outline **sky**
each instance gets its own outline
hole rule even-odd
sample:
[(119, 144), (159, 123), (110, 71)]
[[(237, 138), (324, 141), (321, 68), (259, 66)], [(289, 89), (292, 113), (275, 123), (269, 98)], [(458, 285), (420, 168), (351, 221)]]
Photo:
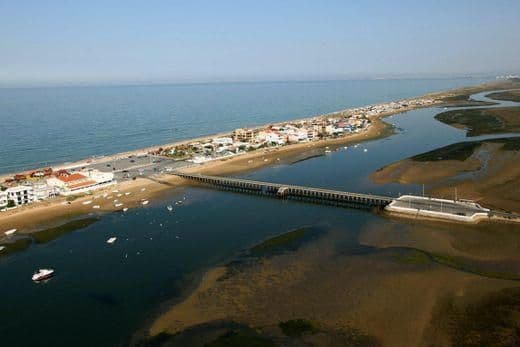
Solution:
[(520, 1), (439, 0), (435, 1), (304, 1), (265, 0), (259, 1), (196, 0), (186, 1), (107, 1), (0, 0), (0, 86), (63, 84), (95, 84), (282, 80), (414, 77), (437, 77), (520, 72)]

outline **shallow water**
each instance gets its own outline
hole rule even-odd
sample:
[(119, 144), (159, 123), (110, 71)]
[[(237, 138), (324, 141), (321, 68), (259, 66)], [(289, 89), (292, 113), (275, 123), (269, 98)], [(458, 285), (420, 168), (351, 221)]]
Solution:
[[(27, 250), (0, 259), (0, 295), (3, 299), (0, 320), (0, 335), (4, 345), (31, 346), (45, 345), (62, 346), (111, 346), (126, 343), (133, 333), (152, 317), (161, 303), (176, 297), (188, 283), (187, 276), (230, 259), (241, 251), (271, 236), (304, 226), (323, 225), (344, 232), (344, 241), (338, 244), (346, 253), (358, 251), (358, 233), (370, 223), (385, 223), (385, 219), (367, 211), (344, 209), (223, 192), (200, 188), (175, 189), (144, 208), (129, 211), (125, 214), (119, 212), (102, 215), (99, 222), (44, 244), (34, 245)], [(379, 186), (370, 182), (368, 175), (380, 167), (400, 159), (465, 139), (465, 133), (432, 119), (439, 109), (420, 109), (387, 119), (400, 130), (393, 136), (304, 161), (289, 165), (278, 165), (243, 175), (249, 178), (380, 194), (419, 193), (420, 187), (412, 185), (405, 186), (395, 184)], [(29, 279), (35, 269), (47, 266), (56, 268), (56, 276), (46, 283), (36, 284)], [(183, 196), (187, 196), (185, 202), (175, 206), (172, 213), (165, 207)], [(113, 235), (119, 238), (114, 245), (107, 245), (106, 240)]]

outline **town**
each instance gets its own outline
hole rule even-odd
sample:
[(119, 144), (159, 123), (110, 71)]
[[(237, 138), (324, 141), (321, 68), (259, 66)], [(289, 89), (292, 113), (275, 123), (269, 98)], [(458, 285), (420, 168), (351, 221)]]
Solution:
[(102, 166), (96, 159), (91, 159), (77, 167), (62, 168), (58, 169), (48, 168), (19, 173), (5, 179), (0, 185), (0, 212), (35, 202), (45, 200), (59, 196), (66, 196), (90, 193), (91, 191), (117, 184), (118, 180), (134, 179), (138, 176), (157, 174), (187, 165), (201, 164), (211, 161), (224, 159), (240, 155), (263, 148), (276, 148), (294, 144), (338, 138), (365, 131), (369, 128), (373, 117), (381, 117), (405, 111), (411, 108), (430, 106), (438, 101), (431, 98), (417, 98), (349, 109), (300, 120), (285, 122), (261, 127), (237, 129), (228, 134), (161, 147), (150, 150), (145, 154), (140, 156), (130, 155), (107, 164), (101, 159)]

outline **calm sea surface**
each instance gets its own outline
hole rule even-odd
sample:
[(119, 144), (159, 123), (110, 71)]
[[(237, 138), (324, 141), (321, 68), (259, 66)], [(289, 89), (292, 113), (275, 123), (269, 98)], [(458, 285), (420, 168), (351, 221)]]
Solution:
[[(337, 245), (347, 253), (358, 252), (357, 235), (368, 224), (386, 223), (385, 219), (369, 212), (285, 201), (198, 188), (177, 188), (154, 200), (145, 208), (101, 215), (99, 221), (82, 230), (71, 232), (47, 243), (33, 244), (28, 249), (0, 259), (0, 295), (1, 299), (0, 332), (2, 346), (110, 346), (126, 344), (131, 336), (155, 315), (163, 302), (177, 298), (190, 281), (190, 276), (231, 258), (242, 250), (266, 238), (301, 226), (322, 225), (344, 232), (345, 240)], [(29, 145), (10, 132), (22, 127), (23, 120), (32, 119), (29, 127), (60, 151), (62, 158), (75, 159), (98, 150), (105, 153), (248, 125), (334, 110), (338, 108), (400, 98), (477, 82), (473, 80), (432, 80), (428, 81), (398, 81), (255, 84), (109, 88), (100, 88), (2, 91), (2, 117), (11, 113), (14, 125), (9, 125), (9, 142), (2, 136), (2, 162), (17, 157), (4, 148), (16, 148), (10, 141), (26, 146), (26, 150), (16, 149), (20, 167), (45, 156), (53, 160), (52, 152), (35, 145)], [(376, 186), (366, 177), (374, 170), (393, 161), (437, 147), (465, 139), (465, 133), (436, 121), (432, 118), (440, 109), (422, 109), (389, 118), (398, 130), (393, 136), (290, 165), (278, 165), (242, 175), (251, 178), (364, 192), (391, 193), (419, 192), (419, 187), (396, 185)], [(30, 279), (32, 272), (43, 265), (55, 268), (57, 275), (47, 283), (35, 284)], [(165, 206), (186, 196), (185, 203), (176, 206), (173, 214)], [(75, 133), (60, 137), (61, 125)], [(106, 241), (111, 236), (119, 237), (115, 245), (107, 245)], [(37, 114), (51, 118), (36, 124)], [(75, 144), (60, 147), (59, 143)], [(40, 143), (31, 137), (31, 143)]]
[(300, 82), (204, 84), (151, 86), (55, 88), (19, 89), (0, 89), (0, 173), (14, 172), (51, 164), (78, 160), (93, 155), (103, 155), (215, 133), (240, 127), (265, 124), (271, 122), (294, 119), (349, 107), (365, 105), (420, 95), (424, 93), (480, 83), (482, 79), (431, 79), (427, 80), (396, 80)]

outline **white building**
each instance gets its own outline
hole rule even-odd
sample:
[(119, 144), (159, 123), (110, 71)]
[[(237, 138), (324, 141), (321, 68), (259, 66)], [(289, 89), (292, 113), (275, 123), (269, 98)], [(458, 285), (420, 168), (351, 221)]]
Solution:
[(32, 186), (14, 186), (16, 187), (11, 187), (6, 190), (7, 196), (7, 202), (12, 201), (14, 202), (15, 206), (18, 206), (34, 202), (35, 198), (34, 197), (34, 191)]
[(7, 199), (7, 192), (5, 191), (0, 191), (0, 209), (7, 207), (8, 200)]
[(114, 179), (114, 174), (111, 172), (102, 172), (95, 170), (90, 170), (86, 172), (76, 173), (72, 173), (65, 171), (58, 172), (55, 177), (47, 178), (47, 184), (58, 189), (60, 194), (65, 195), (79, 194), (106, 187), (113, 184), (117, 183)]

